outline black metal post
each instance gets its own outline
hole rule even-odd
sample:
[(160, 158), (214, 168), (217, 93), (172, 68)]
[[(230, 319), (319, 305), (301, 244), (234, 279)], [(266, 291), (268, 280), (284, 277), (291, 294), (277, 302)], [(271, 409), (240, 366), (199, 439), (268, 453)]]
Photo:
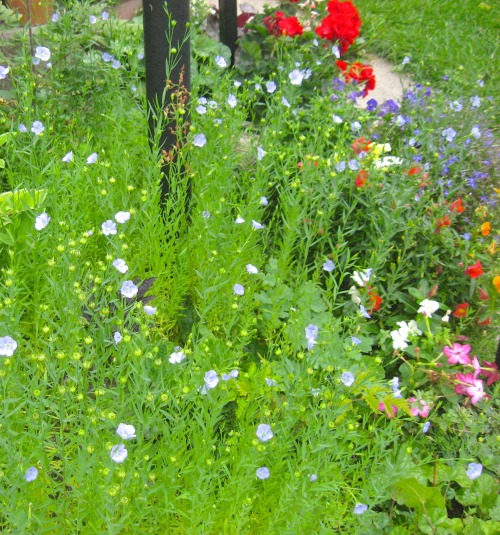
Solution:
[(237, 30), (237, 0), (219, 0), (219, 33), (220, 41), (227, 46), (231, 51), (231, 66), (233, 66), (235, 60), (236, 42), (238, 37)]
[[(146, 78), (146, 91), (149, 110), (149, 127), (151, 140), (158, 126), (163, 125), (158, 148), (168, 154), (175, 154), (175, 148), (178, 142), (178, 135), (175, 128), (176, 124), (164, 124), (163, 110), (166, 104), (171, 103), (174, 92), (178, 92), (180, 84), (190, 93), (190, 42), (186, 35), (189, 30), (190, 12), (190, 0), (143, 0), (143, 17), (145, 52)], [(168, 177), (170, 165), (170, 161), (166, 161), (163, 167), (162, 188), (162, 204), (170, 190)], [(167, 65), (171, 67), (167, 74)]]

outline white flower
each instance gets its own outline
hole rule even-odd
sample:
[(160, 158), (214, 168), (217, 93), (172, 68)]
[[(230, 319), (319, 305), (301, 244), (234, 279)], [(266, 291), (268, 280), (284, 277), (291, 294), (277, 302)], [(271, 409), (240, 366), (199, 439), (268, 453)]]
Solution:
[(357, 305), (360, 305), (361, 303), (361, 299), (360, 294), (356, 287), (357, 286), (351, 286), (351, 287), (348, 291), (348, 292), (351, 296), (351, 301)]
[(235, 284), (233, 288), (233, 293), (236, 295), (240, 296), (244, 295), (245, 291), (244, 287), (240, 284)]
[(127, 298), (132, 298), (136, 295), (138, 291), (138, 288), (132, 281), (128, 280), (122, 284), (121, 289), (120, 291), (123, 296)]
[(87, 164), (93, 164), (97, 162), (98, 156), (96, 152), (93, 152), (87, 159)]
[(25, 474), (24, 478), (26, 482), (30, 482), (35, 480), (36, 479), (38, 475), (38, 471), (37, 468), (32, 466), (33, 467), (28, 468)]
[(264, 227), (261, 223), (255, 222), (257, 221), (252, 220), (252, 225), (253, 229), (258, 230), (263, 229)]
[(116, 430), (116, 434), (117, 434), (124, 440), (129, 440), (135, 438), (136, 438), (136, 431), (134, 427), (134, 426), (122, 423), (120, 423), (117, 428)]
[(361, 273), (357, 271), (354, 271), (352, 278), (358, 285), (358, 286), (363, 287), (368, 283), (371, 277), (372, 273), (372, 268), (368, 268), (363, 272)]
[(332, 117), (333, 122), (337, 124), (341, 124), (343, 121), (343, 119), (339, 116), (334, 114)]
[(125, 274), (128, 270), (128, 266), (124, 260), (122, 259), (115, 259), (112, 264), (120, 273)]
[(266, 467), (261, 467), (256, 470), (256, 475), (258, 479), (263, 480), (264, 480), (270, 477), (270, 472), (268, 468)]
[(34, 134), (38, 136), (41, 135), (45, 128), (42, 122), (40, 121), (34, 121), (32, 125), (31, 130)]
[(216, 387), (219, 381), (219, 379), (218, 374), (213, 370), (207, 371), (204, 377), (205, 387), (208, 389), (212, 389)]
[(438, 310), (440, 306), (438, 302), (432, 300), (424, 299), (423, 301), (419, 303), (421, 307), (416, 311), (420, 313), (426, 317), (431, 317), (433, 313), (437, 311)]
[(442, 318), (442, 322), (449, 322), (450, 320), (450, 318), (451, 310), (447, 310), (445, 315)]
[(116, 445), (111, 448), (110, 455), (112, 460), (117, 463), (121, 463), (125, 461), (128, 455), (128, 451), (127, 450), (123, 444), (120, 444)]
[(241, 224), (245, 222), (245, 220), (240, 216), (238, 216), (235, 221), (236, 224)]
[(301, 85), (301, 84), (304, 79), (304, 74), (301, 70), (296, 69), (289, 73), (289, 78), (292, 85)]
[(49, 48), (41, 46), (37, 46), (35, 50), (35, 58), (38, 58), (39, 60), (47, 62), (50, 59), (51, 55)]
[(258, 439), (262, 442), (266, 442), (272, 439), (274, 435), (271, 429), (271, 426), (267, 424), (260, 424), (257, 428), (256, 435)]
[(344, 372), (341, 376), (341, 381), (345, 386), (349, 387), (354, 383), (355, 379), (354, 375), (350, 372)]
[(224, 57), (218, 55), (217, 57), (216, 55), (215, 62), (218, 67), (223, 68), (227, 67), (227, 63)]
[(123, 338), (120, 332), (116, 331), (118, 332), (114, 332), (113, 339), (114, 337), (115, 344), (117, 344), (117, 345), (121, 342)]
[(379, 160), (375, 160), (374, 164), (377, 169), (379, 169), (392, 166), (393, 165), (401, 165), (404, 161), (400, 158), (395, 157), (391, 156), (387, 156)]
[(197, 147), (203, 147), (206, 143), (207, 142), (206, 137), (204, 134), (197, 134), (196, 136), (195, 134), (193, 141), (193, 145)]
[(62, 159), (63, 162), (68, 163), (73, 161), (74, 155), (72, 151), (69, 151)]
[(119, 212), (115, 214), (115, 219), (118, 223), (122, 224), (126, 222), (130, 219), (130, 212), (124, 211), (119, 211)]
[(261, 161), (264, 157), (266, 154), (266, 153), (262, 147), (260, 145), (257, 149), (257, 155), (258, 161)]
[(277, 87), (276, 83), (273, 81), (267, 81), (265, 85), (268, 93), (273, 93), (276, 91)]
[(231, 94), (228, 97), (227, 101), (228, 105), (232, 108), (236, 107), (237, 103), (237, 99), (235, 95)]
[(257, 274), (258, 272), (258, 268), (251, 264), (247, 264), (246, 267), (247, 272), (250, 274)]
[(113, 235), (117, 233), (116, 224), (115, 222), (111, 220), (107, 220), (101, 225), (102, 233), (107, 236), (108, 235)]
[(170, 355), (169, 360), (169, 362), (173, 364), (177, 364), (181, 362), (186, 358), (186, 355), (181, 351), (175, 351)]
[(36, 217), (35, 222), (35, 229), (39, 231), (40, 230), (44, 229), (49, 223), (51, 219), (51, 218), (48, 214), (44, 212)]
[(0, 356), (4, 356), (8, 357), (12, 356), (14, 352), (18, 346), (17, 342), (12, 338), (10, 336), (6, 336), (1, 338), (0, 339)]
[(396, 350), (403, 350), (408, 347), (407, 338), (406, 334), (402, 329), (398, 329), (390, 332), (393, 342), (393, 348)]
[(0, 65), (0, 80), (3, 79), (5, 79), (9, 72), (9, 67), (7, 66)]
[(241, 81), (235, 80), (233, 84), (236, 88), (239, 88), (242, 84), (242, 82)]

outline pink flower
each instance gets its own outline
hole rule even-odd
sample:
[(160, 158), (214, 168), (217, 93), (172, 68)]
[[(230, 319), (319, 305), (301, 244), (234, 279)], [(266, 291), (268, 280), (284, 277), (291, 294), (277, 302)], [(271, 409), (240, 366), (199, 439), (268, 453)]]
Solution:
[(471, 349), (471, 345), (462, 345), (454, 342), (453, 347), (445, 346), (442, 351), (447, 358), (448, 364), (470, 364), (470, 359), (469, 354)]
[(487, 385), (489, 386), (495, 382), (499, 380), (498, 367), (496, 363), (492, 363), (487, 361), (483, 361), (483, 366), (481, 369), (480, 374), (487, 378)]
[(465, 374), (457, 374), (457, 383), (455, 386), (455, 392), (458, 394), (466, 395), (471, 398), (471, 401), (474, 406), (479, 401), (485, 396), (483, 388), (483, 381), (476, 379), (476, 374), (469, 373)]
[(377, 408), (381, 411), (385, 411), (388, 418), (392, 418), (395, 417), (398, 409), (399, 408), (391, 404), (390, 411), (387, 408), (384, 403), (385, 402), (380, 402)]
[[(425, 400), (421, 399), (418, 402), (415, 398), (411, 397), (407, 400), (411, 403), (410, 410), (413, 417), (419, 416), (423, 418), (427, 418), (430, 411), (430, 407)], [(420, 403), (421, 407), (418, 407)]]

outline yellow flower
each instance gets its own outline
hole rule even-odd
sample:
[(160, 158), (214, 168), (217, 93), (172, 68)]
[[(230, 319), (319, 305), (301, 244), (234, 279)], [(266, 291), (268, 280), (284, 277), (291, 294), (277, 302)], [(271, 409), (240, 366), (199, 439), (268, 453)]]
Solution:
[(491, 224), (488, 222), (486, 222), (481, 225), (481, 232), (482, 236), (488, 236), (490, 233), (491, 228)]

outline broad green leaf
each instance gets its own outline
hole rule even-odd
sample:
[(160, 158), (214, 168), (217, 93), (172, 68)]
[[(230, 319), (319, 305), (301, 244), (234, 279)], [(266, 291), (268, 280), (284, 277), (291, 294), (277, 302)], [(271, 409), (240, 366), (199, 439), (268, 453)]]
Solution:
[(427, 487), (418, 482), (416, 478), (408, 478), (410, 479), (400, 480), (393, 485), (391, 492), (392, 497), (401, 505), (405, 505), (412, 508), (422, 511), (425, 507), (426, 510), (437, 507), (445, 510), (445, 501), (438, 488), (434, 487)]

